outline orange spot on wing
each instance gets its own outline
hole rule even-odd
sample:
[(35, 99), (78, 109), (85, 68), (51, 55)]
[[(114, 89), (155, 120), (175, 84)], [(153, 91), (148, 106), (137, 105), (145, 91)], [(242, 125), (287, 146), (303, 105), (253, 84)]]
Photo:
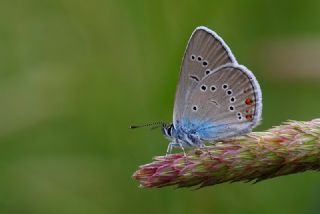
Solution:
[(245, 101), (246, 106), (247, 105), (249, 105), (253, 104), (253, 100), (251, 98), (247, 98)]
[(252, 120), (253, 118), (254, 117), (250, 114), (249, 114), (245, 116), (247, 120)]

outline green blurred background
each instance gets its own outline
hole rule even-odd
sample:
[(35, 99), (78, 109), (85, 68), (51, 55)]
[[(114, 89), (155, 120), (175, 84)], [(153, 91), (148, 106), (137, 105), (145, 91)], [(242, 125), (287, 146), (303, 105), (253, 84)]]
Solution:
[(307, 120), (319, 117), (320, 65), (320, 1), (259, 1), (251, 0), (205, 1), (91, 0), (1, 0), (0, 6), (0, 213), (70, 214), (131, 213), (314, 213), (320, 213), (319, 199), (320, 195), (320, 173), (310, 172), (272, 179), (254, 185), (241, 183), (224, 184), (195, 191), (171, 188), (157, 189), (138, 189), (138, 183), (130, 177), (140, 164), (149, 162), (152, 156), (164, 154), (168, 143), (159, 130), (128, 130), (129, 124), (162, 120), (171, 122), (174, 95), (181, 59), (191, 32), (197, 25), (205, 25), (219, 33), (231, 47), (239, 62), (250, 68), (257, 77), (261, 85), (264, 99), (263, 122), (257, 129), (261, 131), (288, 119)]

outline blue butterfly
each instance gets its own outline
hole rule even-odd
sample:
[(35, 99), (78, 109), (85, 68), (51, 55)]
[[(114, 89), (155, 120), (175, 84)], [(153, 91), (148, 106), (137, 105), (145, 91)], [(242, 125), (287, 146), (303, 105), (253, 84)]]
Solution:
[(204, 142), (221, 140), (249, 133), (259, 122), (261, 118), (262, 108), (262, 96), (260, 87), (254, 75), (244, 65), (239, 65), (230, 49), (220, 36), (206, 27), (200, 26), (195, 29), (190, 38), (182, 62), (180, 76), (177, 87), (174, 105), (173, 120), (173, 124), (163, 124), (162, 129), (164, 135), (171, 140), (166, 153), (171, 153), (172, 148), (179, 147), (183, 149), (186, 147), (205, 147)]

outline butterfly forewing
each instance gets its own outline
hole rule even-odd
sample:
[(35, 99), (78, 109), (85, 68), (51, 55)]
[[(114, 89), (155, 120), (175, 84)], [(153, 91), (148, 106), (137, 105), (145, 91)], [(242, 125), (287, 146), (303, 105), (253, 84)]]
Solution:
[(193, 33), (189, 41), (183, 60), (181, 68), (180, 76), (175, 98), (173, 118), (173, 122), (176, 126), (177, 121), (181, 120), (182, 116), (186, 108), (187, 101), (189, 98), (190, 94), (193, 90), (205, 76), (213, 72), (218, 68), (226, 64), (237, 64), (235, 58), (229, 48), (219, 36), (209, 29), (205, 27), (197, 27)]
[(188, 127), (194, 127), (194, 130), (199, 137), (206, 140), (216, 140), (241, 134), (248, 133), (259, 122), (261, 115), (261, 95), (260, 86), (251, 72), (243, 66), (237, 65), (227, 65), (220, 68), (214, 72), (204, 77), (195, 87), (190, 94), (186, 104), (186, 108), (182, 116), (183, 120), (183, 124), (188, 124)]

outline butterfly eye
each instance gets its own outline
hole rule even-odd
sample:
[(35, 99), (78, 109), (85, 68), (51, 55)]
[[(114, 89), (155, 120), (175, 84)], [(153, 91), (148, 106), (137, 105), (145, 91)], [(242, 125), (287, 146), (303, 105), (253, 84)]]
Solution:
[(231, 97), (230, 100), (231, 103), (234, 103), (235, 101), (235, 97)]
[(231, 94), (232, 96), (232, 90), (230, 89), (226, 91), (226, 94), (230, 96)]
[(216, 89), (216, 88), (213, 84), (210, 88), (210, 89), (213, 93)]
[(207, 75), (211, 72), (210, 71), (208, 68), (205, 72), (206, 76)]
[(192, 54), (190, 57), (191, 60), (194, 61), (196, 57), (194, 57), (196, 56)]
[(229, 110), (232, 111), (234, 111), (234, 106), (229, 106)]

